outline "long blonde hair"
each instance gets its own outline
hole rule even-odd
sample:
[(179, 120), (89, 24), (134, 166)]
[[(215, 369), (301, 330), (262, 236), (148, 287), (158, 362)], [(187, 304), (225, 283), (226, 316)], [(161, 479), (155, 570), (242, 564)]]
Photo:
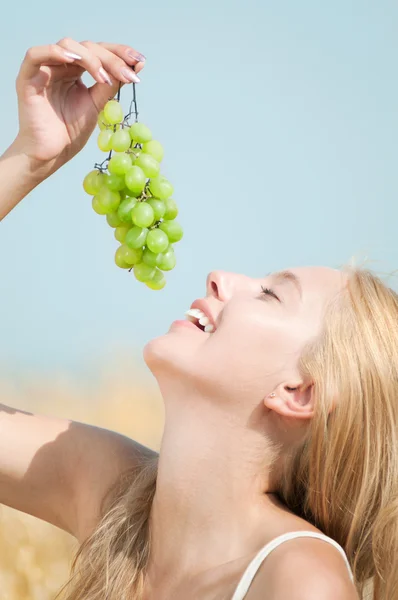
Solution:
[[(304, 376), (314, 383), (315, 412), (304, 443), (286, 459), (279, 492), (281, 498), (289, 508), (338, 542), (344, 548), (353, 571), (359, 597), (374, 600), (393, 600), (398, 598), (398, 295), (369, 270), (346, 266), (347, 286), (328, 306), (322, 334), (306, 348), (301, 358), (301, 369)], [(149, 520), (156, 485), (158, 456), (124, 475), (110, 492), (111, 501), (94, 533), (81, 545), (73, 562), (71, 579), (61, 591), (65, 600), (141, 600), (144, 588), (145, 573), (151, 546)]]

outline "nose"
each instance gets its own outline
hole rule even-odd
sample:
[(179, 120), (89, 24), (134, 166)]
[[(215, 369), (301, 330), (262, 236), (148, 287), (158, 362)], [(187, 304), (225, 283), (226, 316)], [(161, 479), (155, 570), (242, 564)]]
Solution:
[(238, 284), (238, 281), (240, 276), (236, 274), (223, 271), (212, 271), (207, 278), (206, 287), (207, 295), (215, 298), (220, 301), (225, 302), (229, 300), (233, 294)]

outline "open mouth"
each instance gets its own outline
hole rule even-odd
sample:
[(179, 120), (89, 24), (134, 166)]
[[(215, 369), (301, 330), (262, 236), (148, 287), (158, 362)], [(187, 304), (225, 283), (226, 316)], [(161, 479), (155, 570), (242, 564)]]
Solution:
[(185, 314), (186, 318), (193, 323), (202, 331), (207, 333), (211, 333), (215, 331), (215, 327), (214, 326), (204, 312), (199, 309), (194, 308), (188, 310)]

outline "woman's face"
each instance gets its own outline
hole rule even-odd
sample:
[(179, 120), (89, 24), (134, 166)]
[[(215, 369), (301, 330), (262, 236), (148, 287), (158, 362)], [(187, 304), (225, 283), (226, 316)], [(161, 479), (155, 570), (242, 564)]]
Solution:
[(340, 271), (324, 267), (302, 267), (256, 279), (244, 275), (217, 271), (210, 274), (207, 279), (207, 295), (198, 303), (200, 308), (215, 323), (215, 332), (205, 332), (199, 327), (178, 322), (172, 324), (167, 334), (153, 340), (145, 347), (144, 356), (149, 367), (158, 379), (178, 377), (178, 382), (207, 395), (228, 398), (250, 398), (257, 402), (281, 383), (292, 384), (300, 378), (297, 368), (299, 359), (304, 346), (320, 333), (325, 306), (344, 286), (344, 276)]

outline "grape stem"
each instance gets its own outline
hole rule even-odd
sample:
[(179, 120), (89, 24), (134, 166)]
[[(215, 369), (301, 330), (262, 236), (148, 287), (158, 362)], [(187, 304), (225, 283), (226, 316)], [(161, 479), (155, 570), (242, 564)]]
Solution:
[[(136, 89), (136, 85), (137, 84), (133, 83), (133, 96), (132, 100), (130, 104), (129, 113), (126, 115), (125, 120), (128, 119), (133, 113), (135, 116), (135, 122), (138, 122), (138, 110), (137, 106)], [(134, 103), (134, 110), (132, 109), (133, 105)]]
[(109, 161), (109, 157), (108, 157), (104, 159), (105, 160), (101, 162), (103, 163), (95, 163), (94, 168), (95, 169), (97, 169), (102, 172), (105, 171), (107, 167), (105, 166), (106, 167), (102, 166)]
[[(125, 125), (129, 125), (128, 119), (133, 113), (135, 116), (135, 122), (139, 121), (138, 120), (138, 113), (136, 92), (135, 83), (133, 83), (133, 98), (130, 105), (129, 112), (124, 118), (122, 124), (123, 129)], [(100, 163), (95, 163), (94, 168), (100, 170), (101, 172), (106, 171), (107, 167), (106, 165), (104, 168), (104, 164), (109, 162), (112, 156), (112, 150), (110, 150), (109, 154), (105, 160)], [(121, 94), (121, 81), (119, 85), (116, 98), (118, 102), (120, 102)], [(116, 123), (113, 128), (115, 133), (117, 129)], [(134, 111), (131, 110), (134, 103)], [(143, 147), (139, 144), (136, 144), (136, 146)]]

